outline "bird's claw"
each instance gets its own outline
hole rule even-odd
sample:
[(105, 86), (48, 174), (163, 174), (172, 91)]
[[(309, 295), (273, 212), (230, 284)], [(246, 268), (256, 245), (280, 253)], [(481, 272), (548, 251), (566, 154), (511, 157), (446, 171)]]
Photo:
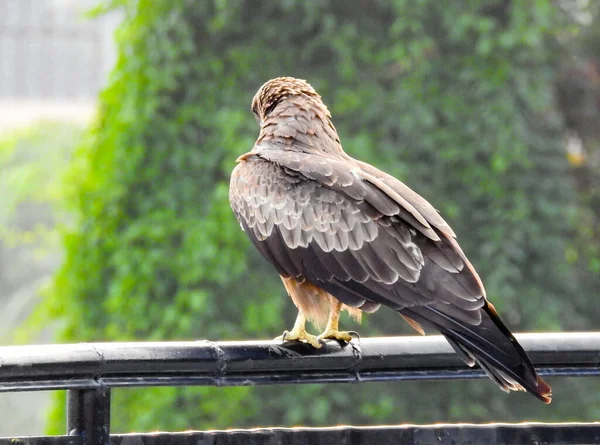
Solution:
[(284, 333), (273, 340), (285, 342), (292, 341), (301, 341), (305, 342), (318, 349), (322, 347), (322, 343), (320, 342), (318, 337), (307, 333), (306, 331), (296, 331), (292, 330), (291, 332), (287, 330), (283, 332)]
[(319, 340), (330, 339), (341, 341), (348, 343), (352, 340), (353, 336), (352, 337), (353, 332), (342, 331), (334, 330), (330, 330), (328, 329), (321, 334), (317, 337)]

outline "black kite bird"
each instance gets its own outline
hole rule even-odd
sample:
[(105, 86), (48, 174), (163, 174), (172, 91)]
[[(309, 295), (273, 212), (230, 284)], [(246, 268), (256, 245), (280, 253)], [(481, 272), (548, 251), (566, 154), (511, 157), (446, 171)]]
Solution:
[[(344, 152), (329, 112), (316, 91), (305, 81), (287, 77), (272, 79), (263, 85), (253, 99), (252, 110), (260, 124), (260, 134), (252, 150), (239, 157), (231, 178), (230, 204), (243, 229), (257, 249), (277, 270), (299, 313), (292, 331), (284, 333), (282, 339), (304, 341), (319, 349), (321, 339), (351, 340), (350, 333), (338, 331), (339, 314), (343, 308), (358, 319), (362, 312), (373, 312), (383, 304), (398, 312), (414, 329), (423, 334), (423, 326), (439, 330), (469, 367), (478, 364), (502, 390), (528, 390), (545, 403), (551, 402), (551, 389), (536, 373), (531, 361), (486, 298), (481, 280), (455, 240), (455, 234), (430, 203), (395, 178), (368, 164), (352, 158)], [(325, 331), (317, 337), (305, 332), (306, 319), (318, 323), (327, 322)]]

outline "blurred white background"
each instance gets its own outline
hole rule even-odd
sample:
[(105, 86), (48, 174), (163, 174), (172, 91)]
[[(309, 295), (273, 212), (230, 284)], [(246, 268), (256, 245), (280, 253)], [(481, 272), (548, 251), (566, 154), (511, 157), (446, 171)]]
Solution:
[(114, 61), (115, 49), (112, 38), (114, 29), (119, 20), (118, 16), (109, 14), (96, 19), (88, 19), (83, 15), (94, 3), (90, 0), (0, 0), (0, 132), (19, 126), (26, 125), (41, 118), (81, 122), (89, 118), (92, 112), (95, 98)]

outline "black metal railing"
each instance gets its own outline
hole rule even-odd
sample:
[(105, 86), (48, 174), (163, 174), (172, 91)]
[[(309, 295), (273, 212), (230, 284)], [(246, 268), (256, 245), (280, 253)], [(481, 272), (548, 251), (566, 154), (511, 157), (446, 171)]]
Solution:
[[(110, 435), (110, 389), (118, 387), (147, 386), (231, 386), (304, 383), (458, 379), (485, 377), (481, 370), (467, 368), (441, 336), (420, 337), (366, 338), (343, 345), (331, 341), (318, 350), (304, 344), (269, 341), (247, 342), (219, 342), (109, 343), (0, 347), (0, 392), (60, 389), (68, 390), (67, 436), (0, 438), (0, 445), (19, 443), (62, 445), (93, 445), (124, 444), (129, 440), (149, 445), (160, 444), (183, 445), (208, 442), (212, 444), (341, 443), (434, 443), (482, 443), (491, 444), (548, 443), (575, 444), (600, 443), (600, 424), (527, 424), (406, 426), (388, 427), (349, 427), (310, 429), (266, 429), (262, 430), (124, 435)], [(600, 376), (600, 333), (554, 333), (550, 334), (522, 334), (516, 335), (542, 375), (561, 376)]]

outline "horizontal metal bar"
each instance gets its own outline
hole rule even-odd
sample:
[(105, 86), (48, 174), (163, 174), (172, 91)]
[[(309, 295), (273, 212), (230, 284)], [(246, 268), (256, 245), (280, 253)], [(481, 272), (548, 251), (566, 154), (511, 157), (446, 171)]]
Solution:
[[(399, 444), (408, 443), (418, 445), (426, 444), (451, 445), (474, 444), (501, 445), (542, 444), (580, 445), (600, 443), (600, 423), (566, 423), (558, 424), (524, 423), (522, 424), (462, 424), (450, 425), (446, 424), (363, 427), (346, 426), (325, 428), (279, 428), (198, 432), (133, 434), (111, 436), (111, 445), (196, 445), (200, 443), (209, 443), (215, 445), (248, 445), (317, 443), (321, 445), (359, 445), (376, 443), (383, 444)], [(17, 443), (23, 445), (80, 445), (80, 442), (67, 441), (68, 436), (42, 437), (0, 438), (0, 445), (13, 445)]]
[[(0, 437), (0, 445), (83, 445), (82, 438), (77, 436), (26, 436), (22, 437)], [(138, 445), (143, 445), (143, 442), (138, 442)]]
[[(221, 386), (285, 383), (304, 383), (473, 378), (484, 377), (480, 370), (466, 367), (442, 336), (366, 338), (342, 345), (332, 340), (318, 350), (304, 343), (271, 341), (221, 342), (104, 343), (86, 344), (0, 347), (0, 391), (12, 391), (137, 386), (173, 386), (196, 385)], [(600, 375), (600, 333), (572, 333), (518, 334), (518, 339), (542, 374), (579, 376)]]

